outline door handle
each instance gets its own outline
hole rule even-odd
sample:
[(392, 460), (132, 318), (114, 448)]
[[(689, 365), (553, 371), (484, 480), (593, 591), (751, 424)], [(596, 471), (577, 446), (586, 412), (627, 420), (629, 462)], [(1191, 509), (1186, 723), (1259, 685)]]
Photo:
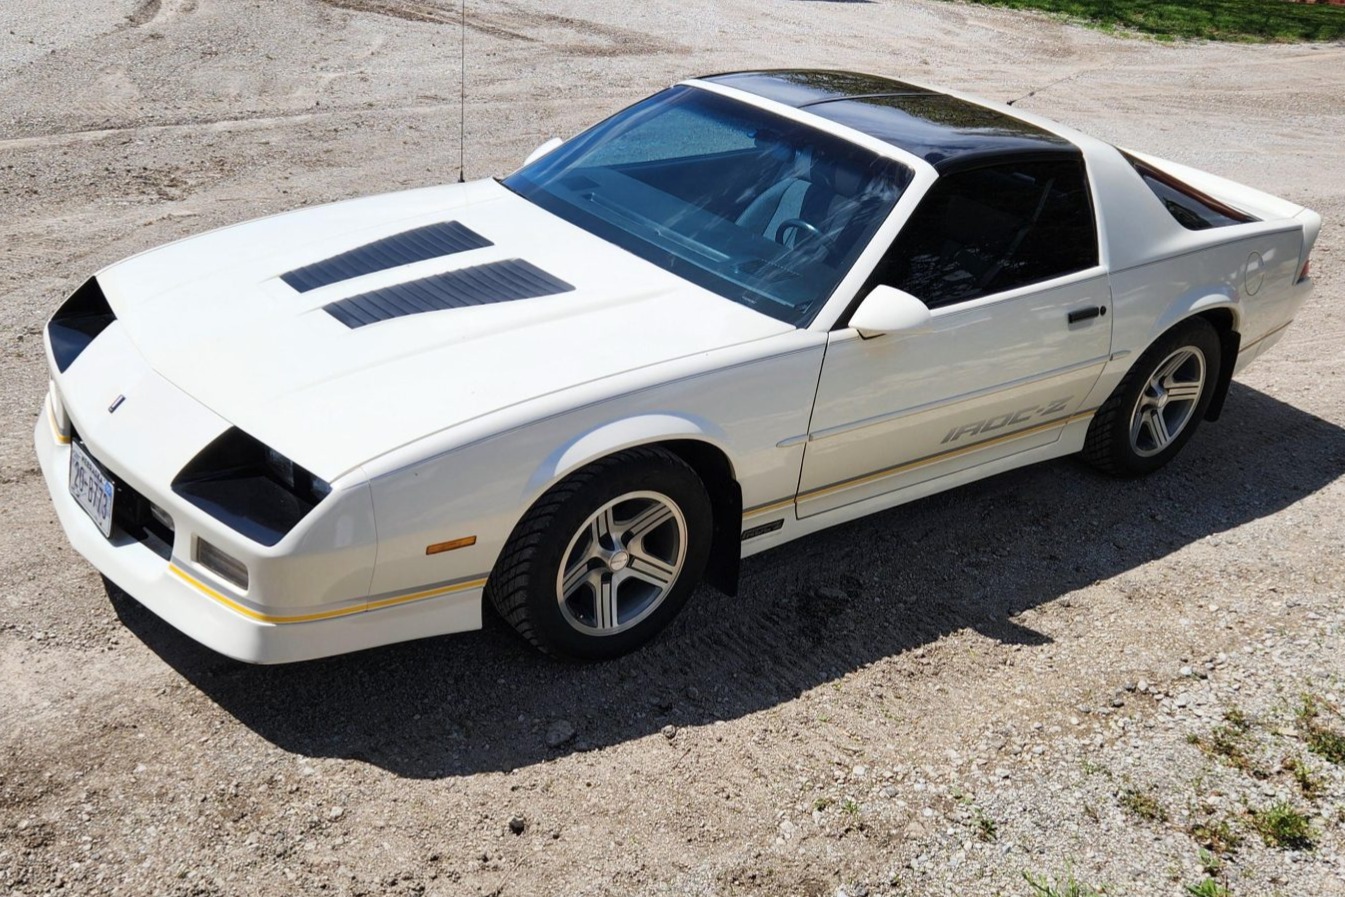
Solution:
[(1101, 316), (1105, 316), (1107, 310), (1105, 306), (1099, 306), (1073, 310), (1068, 313), (1068, 323), (1072, 324)]

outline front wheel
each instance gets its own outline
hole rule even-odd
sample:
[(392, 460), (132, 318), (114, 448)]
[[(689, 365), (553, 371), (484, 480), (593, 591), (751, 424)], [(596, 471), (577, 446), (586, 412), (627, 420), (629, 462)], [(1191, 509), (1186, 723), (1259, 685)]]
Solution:
[(1083, 457), (1090, 465), (1119, 476), (1135, 476), (1153, 472), (1170, 461), (1193, 435), (1212, 398), (1222, 362), (1218, 335), (1210, 324), (1203, 319), (1195, 318), (1184, 321), (1158, 339), (1139, 359), (1094, 416), (1085, 441)]
[(638, 448), (602, 459), (572, 474), (548, 491), (518, 523), (491, 575), (486, 593), (498, 612), (526, 638), (546, 653), (577, 659), (603, 659), (622, 655), (652, 639), (681, 609), (700, 578), (709, 554), (713, 510), (704, 486), (693, 470), (677, 456), (660, 448)]

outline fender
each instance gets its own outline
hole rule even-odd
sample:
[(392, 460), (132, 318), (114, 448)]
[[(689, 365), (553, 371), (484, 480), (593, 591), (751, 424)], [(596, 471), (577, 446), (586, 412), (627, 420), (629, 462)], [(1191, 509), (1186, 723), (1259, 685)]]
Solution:
[(728, 469), (719, 478), (722, 482), (705, 482), (716, 508), (710, 560), (705, 575), (705, 581), (731, 597), (737, 594), (739, 564), (742, 502), (725, 436), (718, 426), (703, 418), (669, 413), (641, 415), (604, 424), (578, 437), (551, 454), (537, 469), (529, 479), (524, 497), (526, 506), (530, 506), (550, 486), (587, 464), (624, 449), (654, 443), (674, 441), (701, 443), (719, 452), (728, 462)]
[(1174, 300), (1159, 318), (1149, 338), (1148, 346), (1174, 326), (1190, 317), (1214, 310), (1226, 310), (1231, 314), (1233, 323), (1231, 330), (1220, 330), (1218, 334), (1221, 351), (1221, 363), (1210, 404), (1206, 411), (1204, 419), (1212, 422), (1219, 419), (1231, 382), (1241, 339), (1240, 330), (1242, 318), (1242, 308), (1236, 291), (1225, 286), (1211, 292), (1204, 290), (1193, 291)]
[(722, 430), (710, 421), (695, 416), (671, 413), (641, 415), (609, 422), (580, 435), (550, 454), (529, 478), (523, 499), (528, 506), (556, 482), (586, 464), (628, 448), (671, 440), (690, 440), (708, 443), (731, 457), (726, 448), (727, 440)]
[(1233, 331), (1240, 331), (1243, 314), (1241, 305), (1237, 292), (1227, 285), (1221, 285), (1215, 288), (1203, 287), (1176, 298), (1172, 301), (1155, 322), (1145, 344), (1146, 349), (1164, 333), (1180, 322), (1195, 315), (1217, 309), (1225, 309), (1230, 312), (1233, 318)]

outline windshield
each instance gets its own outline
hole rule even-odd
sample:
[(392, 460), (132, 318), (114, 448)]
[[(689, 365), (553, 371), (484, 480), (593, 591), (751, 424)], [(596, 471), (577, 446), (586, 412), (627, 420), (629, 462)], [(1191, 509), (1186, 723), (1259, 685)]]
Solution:
[(506, 187), (560, 217), (659, 266), (720, 295), (797, 326), (805, 326), (826, 301), (891, 210), (912, 176), (906, 167), (843, 139), (707, 91), (683, 86), (671, 88), (613, 116), (504, 180)]

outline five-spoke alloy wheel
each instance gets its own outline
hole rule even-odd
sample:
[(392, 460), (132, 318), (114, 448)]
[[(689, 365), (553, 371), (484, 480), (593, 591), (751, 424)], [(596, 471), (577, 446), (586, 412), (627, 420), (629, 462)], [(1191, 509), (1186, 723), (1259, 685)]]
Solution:
[(557, 576), (556, 593), (561, 613), (569, 624), (585, 634), (604, 636), (617, 633), (638, 624), (658, 608), (678, 579), (686, 557), (687, 525), (683, 514), (672, 498), (654, 491), (627, 493), (609, 501), (590, 516), (572, 538)]
[(1130, 369), (1107, 400), (1097, 410), (1090, 425), (1082, 453), (1086, 462), (1115, 475), (1133, 476), (1152, 472), (1170, 461), (1193, 435), (1213, 396), (1222, 363), (1219, 337), (1210, 323), (1199, 317), (1185, 320), (1158, 338)]
[(1206, 364), (1204, 354), (1197, 347), (1187, 346), (1174, 352), (1159, 365), (1149, 378), (1131, 413), (1130, 442), (1133, 452), (1144, 457), (1151, 457), (1163, 451), (1178, 437), (1194, 417), (1194, 413), (1204, 391)]
[(486, 594), (500, 614), (533, 644), (551, 654), (579, 659), (604, 659), (627, 653), (655, 636), (676, 614), (697, 585), (708, 559), (713, 522), (711, 503), (703, 482), (681, 458), (664, 448), (644, 447), (619, 452), (573, 472), (546, 492), (515, 527), (490, 577)]

